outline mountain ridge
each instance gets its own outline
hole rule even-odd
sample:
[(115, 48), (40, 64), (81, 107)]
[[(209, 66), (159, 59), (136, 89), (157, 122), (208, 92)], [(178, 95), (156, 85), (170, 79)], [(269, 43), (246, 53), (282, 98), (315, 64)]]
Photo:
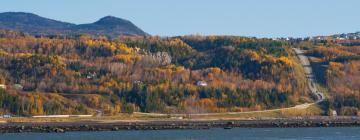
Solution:
[(28, 33), (32, 35), (66, 35), (87, 34), (95, 36), (99, 36), (102, 35), (112, 37), (112, 38), (124, 35), (137, 36), (148, 36), (150, 35), (139, 28), (130, 21), (120, 18), (113, 16), (106, 16), (92, 23), (82, 24), (76, 24), (65, 22), (43, 17), (32, 13), (20, 12), (5, 12), (0, 14), (0, 29), (5, 29), (18, 31)]

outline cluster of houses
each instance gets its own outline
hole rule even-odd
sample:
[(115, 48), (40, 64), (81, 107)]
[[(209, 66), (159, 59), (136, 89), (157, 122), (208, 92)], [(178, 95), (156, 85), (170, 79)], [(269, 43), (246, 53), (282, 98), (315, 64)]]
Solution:
[[(321, 41), (326, 40), (329, 36), (315, 36), (313, 37), (296, 38), (289, 37), (283, 38), (271, 38), (271, 40), (278, 41), (296, 41), (294, 40), (301, 41)], [(355, 32), (357, 33), (340, 34), (335, 35), (331, 36), (329, 37), (331, 37), (337, 40), (360, 40), (360, 32)]]
[(354, 33), (344, 34), (334, 35), (334, 39), (335, 38), (338, 40), (356, 40), (360, 39), (360, 32), (356, 32), (358, 33)]

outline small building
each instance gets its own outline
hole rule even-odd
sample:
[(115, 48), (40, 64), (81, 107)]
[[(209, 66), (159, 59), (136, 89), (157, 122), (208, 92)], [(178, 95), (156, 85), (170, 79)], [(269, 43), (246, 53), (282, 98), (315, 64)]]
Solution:
[(139, 85), (143, 84), (143, 82), (139, 80), (136, 80), (132, 82), (134, 83), (132, 84)]
[(96, 72), (89, 72), (87, 76), (85, 77), (88, 79), (92, 79), (96, 77)]
[(0, 84), (0, 89), (6, 89), (6, 85), (2, 84)]
[(13, 85), (14, 89), (19, 90), (23, 90), (23, 86), (20, 84), (15, 84)]
[(134, 48), (134, 49), (136, 52), (140, 52), (141, 49), (137, 47)]
[(173, 116), (169, 118), (172, 119), (183, 120), (185, 118), (181, 116)]
[(202, 86), (203, 87), (207, 86), (207, 83), (204, 81), (197, 81), (196, 85), (198, 86)]
[(338, 116), (337, 115), (337, 112), (334, 110), (333, 110), (331, 115), (334, 117)]

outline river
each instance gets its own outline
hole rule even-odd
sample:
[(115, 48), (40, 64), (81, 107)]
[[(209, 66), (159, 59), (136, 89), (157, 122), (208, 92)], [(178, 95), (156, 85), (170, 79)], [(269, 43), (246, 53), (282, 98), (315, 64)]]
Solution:
[(223, 129), (215, 128), (217, 129), (199, 130), (171, 130), (137, 131), (116, 131), (94, 132), (79, 132), (57, 133), (14, 133), (0, 134), (0, 140), (128, 140), (185, 140), (233, 140), (360, 140), (360, 127), (344, 127), (342, 128), (245, 128)]

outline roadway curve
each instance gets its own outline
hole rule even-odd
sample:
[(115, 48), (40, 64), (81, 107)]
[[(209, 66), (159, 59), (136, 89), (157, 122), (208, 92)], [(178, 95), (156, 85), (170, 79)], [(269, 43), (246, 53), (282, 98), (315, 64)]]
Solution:
[(278, 111), (282, 111), (292, 109), (305, 109), (311, 106), (312, 105), (322, 102), (325, 98), (324, 94), (319, 91), (316, 86), (316, 80), (314, 77), (310, 63), (307, 57), (305, 56), (303, 51), (297, 48), (293, 48), (304, 69), (306, 77), (308, 82), (308, 86), (311, 92), (315, 95), (316, 99), (317, 100), (313, 103), (307, 103), (298, 105), (291, 107), (275, 109), (266, 110), (256, 111), (238, 112), (234, 112), (214, 113), (205, 113), (185, 114), (171, 114), (153, 113), (149, 113), (135, 112), (133, 113), (139, 114), (150, 115), (163, 116), (167, 115), (180, 116), (188, 115), (197, 116), (216, 115), (234, 114), (238, 114), (257, 113), (269, 112)]

